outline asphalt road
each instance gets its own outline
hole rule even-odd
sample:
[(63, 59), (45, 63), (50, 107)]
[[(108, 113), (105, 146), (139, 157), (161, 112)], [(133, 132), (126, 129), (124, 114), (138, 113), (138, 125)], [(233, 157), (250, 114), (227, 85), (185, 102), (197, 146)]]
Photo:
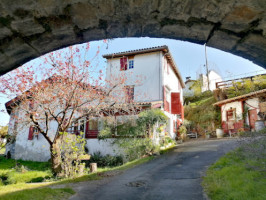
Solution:
[(73, 186), (73, 188), (77, 193), (69, 199), (74, 200), (154, 200), (199, 200), (206, 199), (201, 184), (202, 178), (208, 166), (216, 161), (221, 156), (234, 148), (237, 143), (236, 140), (229, 140), (223, 139), (221, 140), (199, 140), (185, 143), (179, 146), (173, 151), (163, 155), (159, 156), (155, 159), (147, 163), (128, 170), (121, 174), (101, 180), (97, 181), (84, 182)]

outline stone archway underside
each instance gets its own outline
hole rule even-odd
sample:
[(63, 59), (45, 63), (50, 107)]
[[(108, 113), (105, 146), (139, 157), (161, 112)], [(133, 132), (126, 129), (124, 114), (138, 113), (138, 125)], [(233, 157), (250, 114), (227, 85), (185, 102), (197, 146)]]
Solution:
[(32, 59), (51, 51), (74, 44), (90, 41), (108, 38), (129, 37), (138, 37), (145, 36), (177, 39), (202, 44), (206, 43), (209, 46), (229, 52), (244, 57), (265, 68), (266, 68), (266, 0), (147, 0), (21, 0), (15, 1), (5, 0), (1, 0), (0, 5), (0, 75), (5, 73), (19, 66)]

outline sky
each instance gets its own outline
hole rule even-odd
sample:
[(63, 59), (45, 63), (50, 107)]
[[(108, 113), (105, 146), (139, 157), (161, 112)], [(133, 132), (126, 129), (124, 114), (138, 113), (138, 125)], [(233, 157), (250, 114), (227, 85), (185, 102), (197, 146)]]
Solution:
[[(184, 82), (186, 77), (190, 76), (192, 79), (196, 79), (199, 73), (205, 72), (204, 66), (205, 62), (205, 46), (187, 42), (169, 39), (148, 38), (144, 37), (145, 38), (128, 38), (112, 39), (108, 40), (107, 44), (100, 41), (90, 42), (90, 58), (94, 57), (97, 50), (99, 49), (99, 55), (94, 60), (92, 64), (96, 66), (100, 69), (103, 69), (107, 65), (106, 60), (102, 58), (102, 55), (107, 54), (125, 51), (158, 46), (167, 45), (181, 73)], [(207, 48), (207, 56), (210, 70), (211, 69), (216, 71), (226, 80), (259, 74), (266, 73), (266, 70), (248, 60), (220, 50), (208, 47)], [(9, 115), (0, 111), (0, 125), (6, 125), (9, 120)], [(25, 64), (26, 65), (39, 65), (43, 60), (37, 58)], [(0, 96), (0, 110), (5, 109), (4, 105), (9, 99)]]

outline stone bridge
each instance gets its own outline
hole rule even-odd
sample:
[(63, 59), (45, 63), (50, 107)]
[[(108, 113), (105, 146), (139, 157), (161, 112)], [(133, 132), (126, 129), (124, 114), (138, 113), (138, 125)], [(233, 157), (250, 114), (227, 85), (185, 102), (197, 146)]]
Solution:
[(208, 46), (223, 50), (248, 59), (261, 66), (266, 68), (266, 0), (15, 0), (0, 0), (0, 75), (5, 73), (17, 67), (34, 58), (63, 47), (84, 42), (108, 38), (139, 37), (143, 36), (163, 38), (169, 38), (193, 42), (200, 44), (207, 43)]

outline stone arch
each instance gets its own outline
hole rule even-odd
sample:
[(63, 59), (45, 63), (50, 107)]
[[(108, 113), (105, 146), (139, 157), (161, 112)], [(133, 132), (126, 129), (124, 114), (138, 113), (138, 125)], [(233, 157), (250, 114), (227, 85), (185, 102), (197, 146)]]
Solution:
[(0, 75), (5, 73), (19, 66), (32, 59), (49, 52), (71, 45), (96, 40), (108, 38), (129, 37), (139, 37), (144, 36), (177, 39), (202, 44), (207, 43), (208, 46), (223, 50), (248, 59), (261, 66), (266, 68), (266, 4), (265, 0), (174, 0), (74, 0), (22, 0), (18, 1), (2, 0), (0, 4)]

